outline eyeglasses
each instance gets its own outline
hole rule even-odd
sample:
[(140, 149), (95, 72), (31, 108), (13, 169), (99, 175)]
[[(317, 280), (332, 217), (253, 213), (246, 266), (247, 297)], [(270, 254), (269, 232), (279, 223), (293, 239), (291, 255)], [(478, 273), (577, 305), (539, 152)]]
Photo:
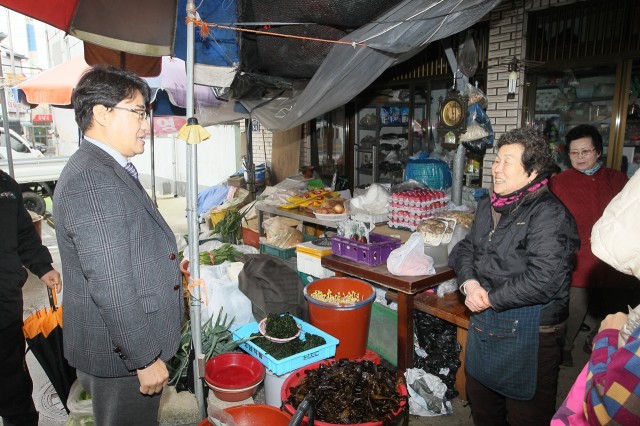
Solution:
[(569, 156), (575, 158), (577, 157), (578, 158), (586, 157), (596, 150), (593, 147), (592, 149), (588, 149), (579, 151), (571, 151), (569, 152)]
[(141, 121), (145, 120), (149, 118), (149, 113), (145, 110), (139, 110), (126, 108), (122, 107), (114, 106), (113, 109), (117, 109), (127, 111), (134, 113), (138, 115), (138, 119)]

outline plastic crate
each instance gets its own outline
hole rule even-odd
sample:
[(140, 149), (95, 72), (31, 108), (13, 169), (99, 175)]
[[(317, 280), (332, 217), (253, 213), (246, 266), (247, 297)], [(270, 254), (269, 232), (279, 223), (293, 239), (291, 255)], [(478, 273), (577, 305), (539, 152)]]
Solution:
[(393, 365), (397, 367), (397, 329), (398, 317), (397, 312), (387, 307), (380, 303), (374, 302), (372, 305), (371, 316), (368, 337), (367, 347), (378, 354)]
[(302, 252), (298, 250), (297, 253), (297, 271), (305, 273), (318, 278), (327, 278), (335, 276), (335, 272), (327, 268), (324, 268), (321, 264), (321, 256), (314, 256), (308, 253)]
[(255, 231), (251, 229), (244, 227), (242, 227), (242, 240), (245, 245), (248, 245), (256, 248), (260, 248), (259, 237), (258, 233)]
[(308, 284), (317, 280), (321, 278), (319, 278), (314, 276), (300, 271), (298, 271), (298, 274), (300, 278), (305, 286)]
[(373, 266), (385, 263), (391, 252), (402, 245), (400, 239), (374, 233), (369, 233), (369, 243), (358, 242), (344, 237), (336, 236), (331, 236), (332, 252), (335, 255), (348, 258), (357, 262)]
[[(338, 339), (307, 323), (294, 316), (295, 321), (301, 326), (301, 331), (300, 338), (304, 341), (304, 332), (313, 334), (323, 337), (326, 342), (324, 345), (310, 349), (280, 360), (277, 360), (250, 341), (240, 344), (240, 347), (257, 359), (271, 371), (277, 375), (282, 375), (308, 365), (334, 356), (339, 342)], [(253, 322), (244, 325), (233, 332), (233, 339), (237, 341), (243, 339), (248, 338), (253, 334), (258, 332), (258, 322)]]
[(296, 256), (296, 246), (286, 249), (279, 248), (265, 243), (260, 243), (260, 253), (273, 255), (282, 259), (288, 259)]

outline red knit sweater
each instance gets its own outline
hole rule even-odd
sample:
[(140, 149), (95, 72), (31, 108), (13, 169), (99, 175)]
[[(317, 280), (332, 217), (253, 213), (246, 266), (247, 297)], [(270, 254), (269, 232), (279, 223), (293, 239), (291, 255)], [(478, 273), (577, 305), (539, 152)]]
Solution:
[(621, 191), (628, 179), (626, 175), (619, 171), (607, 168), (602, 168), (590, 176), (574, 169), (563, 171), (551, 179), (549, 186), (552, 191), (564, 204), (572, 214), (576, 222), (581, 242), (581, 246), (577, 254), (577, 261), (572, 277), (571, 285), (575, 287), (602, 287), (612, 285), (606, 281), (613, 270), (593, 255), (591, 251), (590, 237), (593, 225), (600, 217), (611, 199)]

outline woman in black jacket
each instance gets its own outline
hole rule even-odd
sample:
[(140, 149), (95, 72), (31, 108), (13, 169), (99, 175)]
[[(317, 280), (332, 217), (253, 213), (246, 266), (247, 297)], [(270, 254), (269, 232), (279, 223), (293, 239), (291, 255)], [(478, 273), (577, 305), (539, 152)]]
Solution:
[(38, 415), (31, 396), (33, 386), (25, 361), (25, 342), (22, 329), (23, 313), (22, 288), (27, 279), (28, 275), (23, 265), (41, 278), (47, 286), (60, 292), (61, 288), (60, 274), (52, 267), (52, 259), (47, 247), (43, 245), (41, 239), (34, 226), (30, 215), (23, 205), (22, 196), (19, 186), (10, 176), (0, 170), (0, 414), (4, 425), (22, 425), (29, 426), (38, 424)]
[(475, 425), (548, 425), (555, 411), (557, 383), (568, 305), (569, 283), (575, 255), (580, 243), (575, 223), (570, 213), (548, 189), (547, 183), (554, 164), (545, 140), (541, 134), (531, 129), (515, 129), (502, 136), (497, 143), (497, 155), (492, 166), (494, 188), (491, 197), (480, 201), (470, 233), (459, 244), (452, 258), (462, 293), (466, 295), (465, 304), (472, 312), (465, 357), (467, 392)]

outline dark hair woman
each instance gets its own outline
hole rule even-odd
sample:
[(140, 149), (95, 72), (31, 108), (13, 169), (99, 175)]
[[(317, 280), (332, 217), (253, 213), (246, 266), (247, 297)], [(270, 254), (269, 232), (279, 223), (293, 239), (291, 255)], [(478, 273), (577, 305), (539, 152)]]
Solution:
[(569, 282), (579, 241), (575, 223), (569, 212), (548, 189), (547, 183), (554, 166), (546, 141), (540, 133), (531, 129), (515, 129), (502, 136), (497, 143), (497, 154), (491, 168), (494, 186), (492, 196), (479, 202), (473, 225), (467, 237), (457, 245), (451, 258), (466, 305), (471, 311), (465, 362), (467, 391), (474, 423), (478, 425), (534, 425), (549, 424), (555, 410), (557, 383), (565, 323), (568, 313)]

